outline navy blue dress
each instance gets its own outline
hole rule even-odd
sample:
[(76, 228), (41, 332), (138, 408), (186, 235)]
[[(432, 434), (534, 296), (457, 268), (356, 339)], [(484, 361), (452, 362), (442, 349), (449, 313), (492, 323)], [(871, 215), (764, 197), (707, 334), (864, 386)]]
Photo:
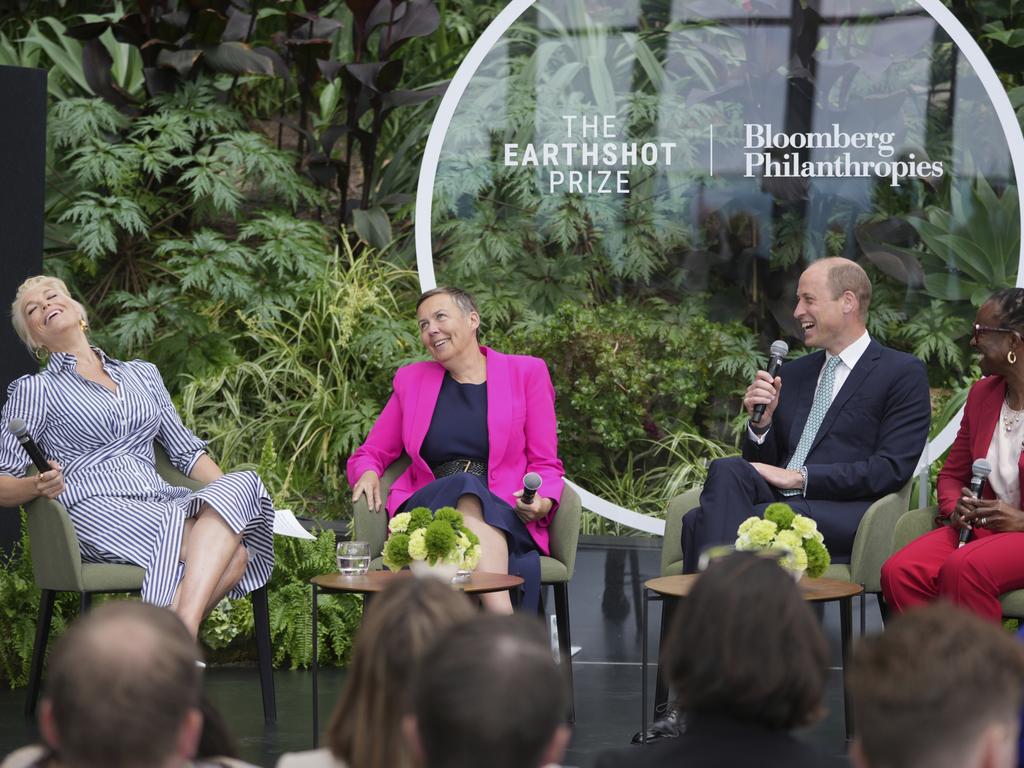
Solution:
[[(454, 507), (460, 497), (467, 494), (476, 496), (480, 501), (485, 522), (505, 533), (509, 552), (509, 573), (524, 578), (518, 609), (535, 613), (539, 610), (540, 590), (540, 569), (539, 552), (526, 527), (509, 504), (489, 491), (485, 478), (464, 472), (454, 474), (436, 479), (414, 493), (401, 507), (406, 511), (420, 506), (435, 510), (448, 505)], [(430, 425), (419, 453), (431, 467), (453, 459), (474, 459), (486, 463), (488, 458), (487, 397), (486, 384), (461, 384), (445, 373)]]

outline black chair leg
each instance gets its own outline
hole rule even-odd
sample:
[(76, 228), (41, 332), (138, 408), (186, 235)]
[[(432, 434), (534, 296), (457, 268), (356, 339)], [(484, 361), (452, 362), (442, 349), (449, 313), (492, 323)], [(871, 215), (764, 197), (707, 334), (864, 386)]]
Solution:
[(80, 592), (80, 615), (84, 615), (91, 607), (92, 597), (91, 593), (87, 592)]
[(45, 658), (49, 631), (51, 623), (56, 591), (43, 589), (41, 593), (37, 625), (25, 702), (24, 712), (27, 718), (34, 715), (40, 690), (43, 666)]
[[(669, 699), (669, 689), (666, 679), (665, 668), (663, 662), (668, 646), (668, 637), (672, 628), (674, 613), (679, 600), (672, 597), (662, 597), (662, 610), (661, 625), (659, 633), (658, 659), (654, 703), (653, 720), (659, 720), (659, 715), (664, 718), (665, 707)], [(641, 640), (646, 643), (646, 636)]]
[(558, 635), (560, 660), (564, 668), (569, 690), (569, 704), (568, 721), (571, 726), (575, 724), (574, 684), (573, 679), (568, 596), (568, 583), (552, 583), (555, 601), (555, 610)]
[(272, 724), (276, 722), (276, 700), (272, 665), (273, 661), (270, 635), (268, 598), (266, 585), (252, 592), (250, 596), (252, 602), (254, 621), (254, 631), (257, 649), (257, 654), (265, 724)]

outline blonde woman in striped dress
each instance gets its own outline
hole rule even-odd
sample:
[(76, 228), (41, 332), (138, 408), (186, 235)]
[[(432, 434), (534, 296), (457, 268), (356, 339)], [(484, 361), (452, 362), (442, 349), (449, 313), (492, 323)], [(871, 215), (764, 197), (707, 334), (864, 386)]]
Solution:
[[(273, 567), (273, 506), (260, 478), (253, 472), (224, 473), (205, 452), (206, 444), (183, 426), (155, 365), (138, 360), (116, 361), (88, 343), (86, 312), (57, 277), (37, 276), (20, 285), (11, 311), (18, 336), (40, 357), (48, 353), (48, 365), (39, 373), (19, 378), (10, 385), (0, 428), (0, 506), (17, 507), (40, 495), (59, 500), (68, 510), (79, 538), (83, 562), (130, 563), (145, 568), (142, 599), (175, 610), (195, 637), (203, 617), (226, 595), (238, 598), (267, 583)], [(26, 478), (27, 454), (6, 428), (11, 419), (24, 419), (30, 434), (53, 466), (51, 471)], [(186, 475), (207, 485), (198, 492), (169, 485), (156, 473), (153, 440), (162, 445), (173, 465)]]

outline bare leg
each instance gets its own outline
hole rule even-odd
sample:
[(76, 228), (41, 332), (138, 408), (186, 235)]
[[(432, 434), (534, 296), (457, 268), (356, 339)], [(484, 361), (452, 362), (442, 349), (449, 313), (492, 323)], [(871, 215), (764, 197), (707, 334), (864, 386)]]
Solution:
[(221, 516), (208, 505), (203, 503), (189, 537), (184, 575), (180, 584), (176, 611), (191, 633), (195, 637), (208, 605), (222, 579), (239, 545), (241, 537), (233, 532)]
[[(489, 525), (483, 520), (482, 510), (479, 500), (476, 496), (467, 494), (459, 497), (456, 508), (462, 513), (466, 526), (480, 538), (482, 553), (477, 570), (495, 573), (508, 573), (508, 548), (504, 532)], [(507, 591), (481, 594), (479, 598), (486, 609), (494, 613), (509, 614), (513, 612), (510, 595)]]
[[(193, 527), (195, 523), (195, 518), (188, 518), (184, 521), (178, 561), (182, 563), (186, 562), (187, 556), (189, 538)], [(172, 599), (170, 606), (171, 610), (176, 611), (178, 606), (180, 594), (180, 581)]]
[(229, 591), (235, 587), (241, 579), (248, 564), (248, 552), (243, 544), (239, 544), (228, 565), (216, 587), (204, 611), (204, 618), (210, 613)]

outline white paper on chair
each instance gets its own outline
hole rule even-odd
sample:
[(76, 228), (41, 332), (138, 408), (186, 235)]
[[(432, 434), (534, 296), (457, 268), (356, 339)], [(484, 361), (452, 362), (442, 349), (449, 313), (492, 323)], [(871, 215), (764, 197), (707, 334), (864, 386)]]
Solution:
[(280, 509), (275, 511), (275, 518), (272, 532), (276, 535), (288, 536), (308, 540), (315, 540), (316, 537), (307, 531), (301, 524), (290, 509)]

